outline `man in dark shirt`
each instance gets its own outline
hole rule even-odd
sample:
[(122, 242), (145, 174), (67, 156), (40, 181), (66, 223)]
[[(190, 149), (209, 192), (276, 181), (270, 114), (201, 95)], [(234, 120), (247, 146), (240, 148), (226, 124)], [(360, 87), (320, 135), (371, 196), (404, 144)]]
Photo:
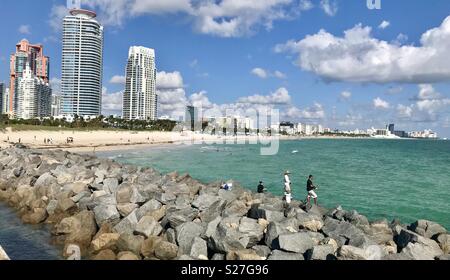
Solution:
[(265, 193), (266, 191), (266, 190), (265, 186), (264, 186), (262, 181), (260, 181), (258, 186), (257, 187), (257, 192), (260, 193)]
[(310, 202), (311, 198), (313, 198), (316, 206), (317, 204), (318, 206), (318, 200), (317, 202), (318, 197), (315, 191), (318, 188), (314, 185), (313, 181), (314, 177), (311, 175), (310, 175), (307, 182), (307, 190), (308, 194), (307, 201), (307, 205), (311, 203)]

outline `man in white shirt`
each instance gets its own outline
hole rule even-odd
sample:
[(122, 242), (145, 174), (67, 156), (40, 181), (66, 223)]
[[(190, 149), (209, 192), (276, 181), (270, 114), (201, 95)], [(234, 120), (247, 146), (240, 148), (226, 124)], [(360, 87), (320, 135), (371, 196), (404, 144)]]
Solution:
[(291, 197), (292, 199), (291, 192), (291, 185), (290, 174), (292, 174), (288, 171), (286, 171), (284, 177), (285, 188), (284, 186), (285, 194), (285, 199), (288, 204), (291, 202)]

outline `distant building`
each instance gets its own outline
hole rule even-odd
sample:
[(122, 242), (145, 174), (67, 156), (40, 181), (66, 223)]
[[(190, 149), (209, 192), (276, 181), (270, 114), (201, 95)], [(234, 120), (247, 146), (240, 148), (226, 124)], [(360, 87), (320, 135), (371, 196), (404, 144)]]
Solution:
[(57, 95), (52, 95), (51, 108), (51, 116), (56, 117), (61, 115), (61, 96)]
[(198, 128), (199, 118), (198, 108), (197, 108), (193, 106), (187, 106), (186, 110), (185, 119), (185, 125), (188, 130), (192, 131), (199, 130)]
[(21, 78), (16, 91), (18, 97), (16, 109), (16, 118), (21, 119), (31, 119), (45, 117), (49, 117), (51, 114), (51, 97), (52, 91), (48, 82), (36, 76), (28, 65)]
[(4, 88), (2, 96), (2, 102), (1, 113), (7, 115), (5, 114), (9, 114), (10, 110), (9, 108), (10, 92), (9, 88)]
[(389, 124), (388, 126), (388, 130), (391, 134), (395, 134), (395, 125), (393, 124)]
[(15, 116), (18, 110), (19, 102), (22, 98), (18, 92), (18, 87), (23, 74), (27, 67), (29, 67), (32, 74), (46, 83), (49, 83), (49, 57), (43, 55), (43, 45), (38, 45), (30, 44), (28, 40), (24, 39), (16, 45), (16, 52), (10, 56), (10, 83), (8, 112), (12, 118)]
[(123, 118), (127, 120), (157, 120), (158, 111), (157, 108), (158, 98), (156, 90), (156, 77), (155, 52), (153, 49), (142, 47), (134, 46), (129, 49), (128, 61), (126, 71), (126, 85), (123, 97)]
[(4, 100), (4, 96), (6, 92), (6, 89), (4, 83), (0, 83), (0, 109), (2, 114), (3, 114)]
[(425, 130), (423, 131), (414, 131), (409, 133), (409, 137), (413, 138), (428, 139), (437, 139), (438, 137), (437, 133), (436, 133), (431, 130)]
[(100, 116), (102, 107), (102, 87), (103, 53), (103, 28), (96, 19), (96, 15), (94, 12), (80, 9), (74, 9), (63, 19), (62, 58), (61, 97), (61, 113), (66, 116), (70, 115), (87, 116)]

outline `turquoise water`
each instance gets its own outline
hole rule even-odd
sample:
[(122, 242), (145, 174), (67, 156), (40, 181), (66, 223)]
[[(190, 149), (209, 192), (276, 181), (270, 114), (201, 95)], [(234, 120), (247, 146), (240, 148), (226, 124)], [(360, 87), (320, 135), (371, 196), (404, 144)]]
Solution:
[(62, 249), (57, 246), (51, 245), (51, 235), (49, 230), (44, 225), (36, 226), (26, 225), (18, 218), (16, 213), (9, 207), (1, 203), (0, 204), (0, 244), (12, 260), (56, 260), (61, 259), (60, 253)]
[[(312, 173), (318, 186), (319, 204), (329, 207), (340, 205), (347, 209), (354, 209), (372, 219), (389, 218), (400, 218), (405, 224), (420, 219), (429, 219), (440, 223), (450, 230), (450, 141), (378, 140), (363, 139), (359, 140), (337, 140), (313, 139), (296, 141), (281, 141), (279, 154), (272, 156), (260, 156), (258, 145), (202, 145), (166, 147), (117, 153), (105, 153), (101, 155), (115, 158), (119, 162), (153, 167), (164, 173), (175, 171), (192, 174), (191, 176), (204, 182), (233, 179), (241, 183), (246, 187), (255, 190), (259, 181), (263, 180), (270, 191), (278, 195), (283, 194), (283, 170), (290, 170), (292, 175), (294, 199), (304, 200), (306, 193), (305, 189), (307, 176)], [(299, 150), (295, 155), (291, 152), (295, 150)]]

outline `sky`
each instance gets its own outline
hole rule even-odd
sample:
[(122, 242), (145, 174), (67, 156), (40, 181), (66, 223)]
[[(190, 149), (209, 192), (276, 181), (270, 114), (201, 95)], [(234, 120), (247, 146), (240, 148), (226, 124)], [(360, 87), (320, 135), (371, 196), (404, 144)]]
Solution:
[[(280, 120), (324, 125), (333, 129), (354, 129), (381, 128), (390, 123), (396, 123), (396, 129), (406, 131), (432, 129), (442, 137), (450, 137), (450, 0), (381, 0), (381, 9), (369, 9), (365, 0), (166, 0), (81, 0), (82, 7), (96, 11), (100, 22), (105, 26), (103, 84), (103, 114), (120, 114), (125, 70), (129, 46), (137, 45), (155, 49), (158, 73), (157, 82), (160, 101), (160, 116), (183, 117), (187, 103), (202, 107), (213, 112), (232, 111), (244, 116), (252, 109), (273, 108), (280, 110)], [(31, 43), (43, 43), (45, 54), (51, 58), (51, 79), (54, 92), (58, 94), (61, 71), (61, 22), (67, 11), (65, 0), (1, 0), (2, 16), (0, 20), (0, 81), (7, 81), (9, 73), (9, 57), (18, 41), (26, 37)]]

